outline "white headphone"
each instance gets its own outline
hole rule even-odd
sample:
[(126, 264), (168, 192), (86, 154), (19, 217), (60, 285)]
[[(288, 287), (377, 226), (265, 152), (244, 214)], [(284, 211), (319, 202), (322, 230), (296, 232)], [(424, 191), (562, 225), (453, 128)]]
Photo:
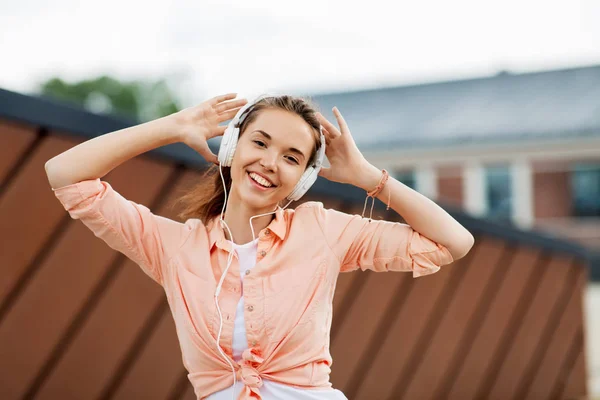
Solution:
[[(231, 166), (239, 137), (240, 129), (241, 124), (249, 113), (251, 107), (261, 100), (271, 96), (262, 95), (247, 104), (239, 110), (235, 117), (231, 120), (226, 129), (222, 138), (218, 155), (218, 161), (222, 166), (227, 167)], [(297, 201), (306, 193), (315, 182), (317, 178), (325, 157), (325, 139), (321, 126), (320, 131), (320, 139), (321, 145), (318, 151), (313, 164), (307, 167), (301, 178), (292, 191), (286, 198), (291, 201)]]

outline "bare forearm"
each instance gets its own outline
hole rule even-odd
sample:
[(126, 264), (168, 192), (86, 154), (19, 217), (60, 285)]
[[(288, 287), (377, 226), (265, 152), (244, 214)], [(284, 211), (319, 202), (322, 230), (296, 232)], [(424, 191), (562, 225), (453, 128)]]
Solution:
[(124, 162), (138, 155), (162, 146), (180, 141), (179, 127), (174, 118), (169, 116), (117, 131), (105, 134), (89, 140), (78, 145), (54, 157), (45, 163), (45, 167), (50, 185), (54, 189), (84, 180), (100, 178)]
[[(407, 224), (415, 230), (430, 239), (447, 247), (455, 260), (461, 258), (468, 253), (474, 242), (472, 234), (432, 200), (403, 184), (390, 176), (389, 180), (377, 197), (381, 201), (387, 204), (389, 198), (391, 208), (403, 217)], [(364, 190), (371, 190), (378, 184), (383, 172), (370, 164), (364, 170), (364, 177), (359, 185)]]

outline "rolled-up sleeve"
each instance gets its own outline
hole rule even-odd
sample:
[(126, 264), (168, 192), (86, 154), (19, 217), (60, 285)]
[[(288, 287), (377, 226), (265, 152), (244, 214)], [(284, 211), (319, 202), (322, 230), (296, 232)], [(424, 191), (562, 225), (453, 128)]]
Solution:
[(417, 277), (432, 274), (439, 271), (440, 267), (453, 262), (453, 257), (446, 247), (422, 235), (406, 224), (380, 220), (370, 220), (357, 215), (351, 215), (331, 209), (325, 209), (320, 202), (314, 207), (318, 221), (328, 244), (340, 261), (341, 272), (346, 272), (358, 269), (381, 272), (386, 271), (401, 271), (412, 272), (413, 277)]
[(145, 273), (157, 282), (162, 285), (166, 262), (173, 252), (180, 247), (190, 229), (187, 225), (154, 214), (146, 207), (126, 199), (113, 189), (110, 184), (99, 179), (83, 181), (53, 190), (56, 196), (72, 218), (81, 220), (94, 234), (105, 242), (112, 248), (122, 253), (140, 266)]

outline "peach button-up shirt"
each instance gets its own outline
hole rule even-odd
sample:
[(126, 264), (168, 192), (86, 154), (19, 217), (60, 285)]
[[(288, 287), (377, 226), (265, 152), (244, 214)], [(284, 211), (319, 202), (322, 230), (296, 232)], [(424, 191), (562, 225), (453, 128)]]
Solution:
[[(237, 379), (246, 384), (238, 399), (259, 399), (263, 379), (306, 389), (330, 389), (330, 330), (332, 319), (332, 304), (338, 273), (357, 269), (379, 271), (409, 271), (415, 277), (435, 273), (440, 267), (453, 261), (448, 249), (420, 234), (406, 224), (369, 219), (324, 208), (320, 202), (306, 202), (295, 209), (279, 210), (267, 228), (260, 231), (256, 264), (241, 286), (237, 256), (233, 260), (219, 296), (219, 304), (224, 318), (220, 345), (236, 370)], [(216, 347), (219, 319), (214, 299), (217, 284), (226, 266), (231, 244), (225, 238), (216, 218), (205, 224), (197, 218), (182, 223), (153, 214), (147, 207), (125, 199), (106, 182), (96, 178), (55, 189), (55, 194), (72, 218), (81, 220), (95, 235), (139, 265), (144, 272), (163, 287), (174, 319), (184, 364), (199, 400), (233, 384), (232, 370)], [(244, 316), (249, 347), (239, 364), (232, 359), (232, 340), (236, 307), (242, 294), (245, 302)]]

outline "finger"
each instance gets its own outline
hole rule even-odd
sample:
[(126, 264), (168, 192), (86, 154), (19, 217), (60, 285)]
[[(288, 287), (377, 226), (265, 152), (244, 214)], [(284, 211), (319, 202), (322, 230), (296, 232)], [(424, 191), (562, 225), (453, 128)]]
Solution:
[(214, 97), (208, 101), (213, 106), (224, 101), (230, 100), (234, 99), (237, 95), (237, 93), (227, 93), (229, 94), (225, 94)]
[(189, 142), (188, 145), (203, 157), (207, 161), (212, 163), (216, 163), (218, 159), (216, 155), (212, 153), (206, 141), (202, 139), (196, 139)]
[(318, 175), (327, 179), (330, 179), (331, 175), (331, 168), (329, 167), (322, 167), (320, 170)]
[(341, 134), (338, 129), (321, 114), (317, 112), (317, 115), (324, 129), (325, 130), (326, 130), (331, 134), (335, 136), (341, 135)]
[(219, 123), (233, 119), (238, 112), (242, 107), (239, 107), (223, 113), (222, 113), (217, 116), (217, 119)]
[(326, 141), (328, 145), (330, 141), (335, 139), (341, 135), (338, 131), (337, 134), (331, 132), (322, 125), (322, 128)]
[(348, 126), (346, 122), (338, 108), (334, 106), (333, 111), (335, 117), (336, 117), (338, 124), (340, 127), (341, 132), (348, 132), (349, 130)]
[(325, 129), (323, 129), (324, 137), (325, 135), (326, 145), (330, 145), (331, 141), (336, 139), (340, 135), (337, 136)]
[(230, 101), (220, 103), (215, 106), (214, 107), (215, 111), (220, 114), (221, 113), (226, 112), (237, 107), (238, 109), (243, 106), (248, 102), (246, 98), (240, 98), (242, 99), (238, 99)]
[(217, 164), (218, 160), (218, 158), (209, 148), (207, 144), (205, 145), (207, 146), (201, 146), (200, 150), (199, 152), (206, 161), (215, 164)]
[(215, 137), (222, 136), (227, 128), (227, 125), (218, 125), (216, 129), (211, 132), (210, 133), (207, 138), (208, 139), (214, 138)]

